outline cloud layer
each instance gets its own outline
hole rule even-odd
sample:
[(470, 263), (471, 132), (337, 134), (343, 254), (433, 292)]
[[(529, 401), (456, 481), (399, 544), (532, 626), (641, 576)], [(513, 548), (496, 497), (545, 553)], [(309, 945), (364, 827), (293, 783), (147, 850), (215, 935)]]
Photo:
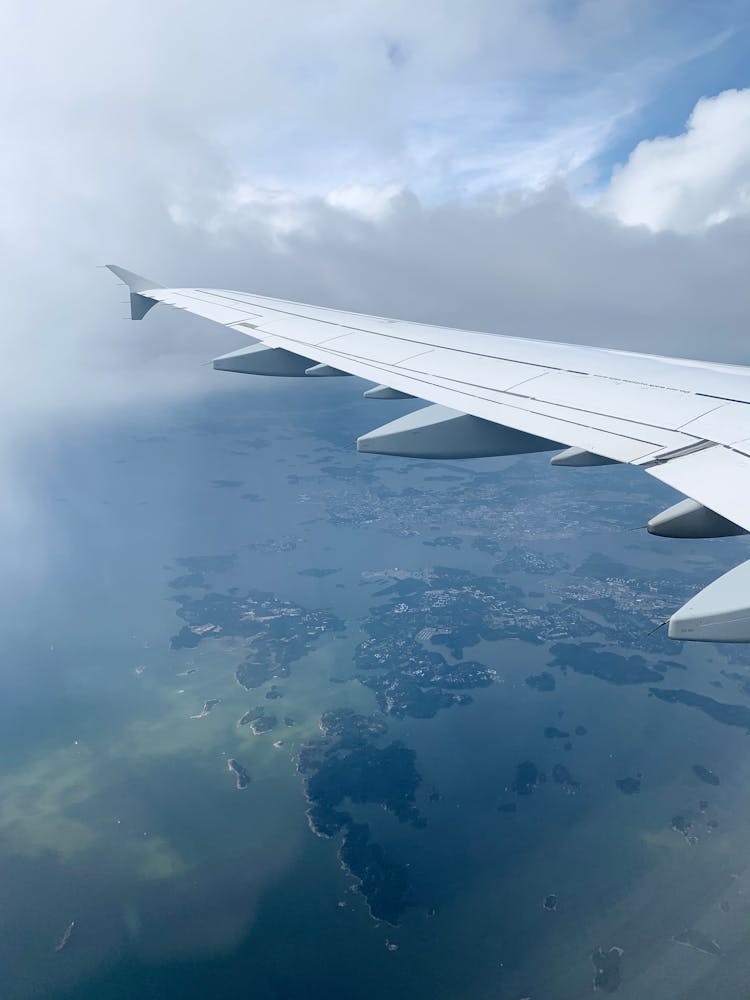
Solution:
[(745, 268), (750, 153), (746, 140), (749, 91), (734, 91), (698, 103), (684, 135), (641, 143), (606, 186), (605, 152), (672, 70), (719, 42), (731, 4), (717, 5), (715, 30), (667, 31), (671, 3), (471, 1), (459, 11), (450, 3), (355, 0), (345, 8), (321, 0), (305, 5), (283, 0), (265, 12), (228, 0), (205, 12), (176, 2), (92, 5), (74, 0), (65, 6), (9, 7), (0, 34), (0, 110), (6, 154), (0, 162), (3, 329), (3, 398), (5, 441), (43, 432), (47, 422), (167, 400), (219, 384), (199, 363), (232, 346), (211, 327), (155, 311), (141, 325), (124, 322), (123, 294), (96, 265), (112, 260), (170, 283), (233, 285), (270, 294), (489, 330), (744, 361), (748, 302)]

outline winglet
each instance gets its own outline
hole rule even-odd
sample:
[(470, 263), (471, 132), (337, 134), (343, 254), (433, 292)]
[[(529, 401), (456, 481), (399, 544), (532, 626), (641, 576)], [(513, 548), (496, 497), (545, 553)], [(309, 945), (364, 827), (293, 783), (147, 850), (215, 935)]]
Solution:
[(151, 289), (164, 287), (163, 285), (114, 264), (107, 264), (106, 267), (125, 284), (128, 286), (131, 292), (138, 293)]
[(151, 308), (156, 304), (157, 300), (140, 293), (149, 290), (164, 287), (158, 283), (114, 264), (107, 264), (106, 267), (130, 289), (131, 320), (141, 320)]

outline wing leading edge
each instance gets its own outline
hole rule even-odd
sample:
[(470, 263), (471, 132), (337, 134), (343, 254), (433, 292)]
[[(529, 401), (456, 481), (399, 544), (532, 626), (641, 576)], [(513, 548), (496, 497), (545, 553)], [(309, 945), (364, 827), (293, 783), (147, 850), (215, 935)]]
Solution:
[[(360, 376), (376, 385), (364, 394), (370, 398), (421, 398), (431, 405), (365, 434), (356, 444), (360, 451), (415, 457), (461, 458), (555, 450), (552, 465), (585, 466), (618, 463), (636, 465), (690, 498), (653, 518), (648, 527), (654, 534), (694, 538), (750, 532), (750, 373), (748, 368), (464, 331), (342, 311), (227, 290), (195, 288), (167, 288), (115, 265), (106, 265), (130, 290), (131, 318), (141, 320), (156, 303), (168, 304), (249, 336), (254, 345), (216, 358), (214, 368), (239, 373), (291, 377)], [(750, 642), (750, 560), (718, 579), (671, 617), (668, 634), (677, 639)]]

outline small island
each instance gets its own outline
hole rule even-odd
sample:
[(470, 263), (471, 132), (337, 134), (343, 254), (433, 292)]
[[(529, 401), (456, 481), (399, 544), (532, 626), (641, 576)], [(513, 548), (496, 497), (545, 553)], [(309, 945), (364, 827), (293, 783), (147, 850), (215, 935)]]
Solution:
[(622, 793), (626, 795), (634, 795), (639, 793), (641, 789), (641, 781), (640, 777), (628, 777), (616, 780), (615, 784)]
[(55, 952), (61, 952), (66, 948), (70, 941), (73, 932), (76, 925), (75, 921), (71, 921), (65, 929), (58, 941), (55, 947)]
[(567, 794), (574, 794), (581, 788), (580, 783), (572, 775), (569, 768), (559, 763), (552, 768), (552, 778), (555, 783), (562, 786), (564, 790)]
[(520, 796), (528, 796), (543, 779), (536, 765), (530, 761), (525, 761), (517, 765), (515, 778), (511, 785), (511, 790)]
[[(438, 535), (431, 539), (424, 540), (423, 545), (436, 548), (447, 547), (458, 549), (462, 546), (462, 540), (459, 536), (447, 535)], [(433, 480), (445, 478), (451, 481), (454, 477), (428, 477)]]
[(548, 671), (544, 671), (539, 674), (527, 676), (525, 680), (526, 685), (531, 688), (540, 692), (550, 692), (555, 690), (556, 686), (556, 682), (554, 676)]
[(682, 835), (688, 845), (693, 846), (698, 842), (698, 838), (693, 832), (693, 823), (689, 818), (680, 814), (674, 816), (671, 821), (671, 829), (676, 832)]
[(268, 714), (263, 706), (259, 706), (251, 709), (245, 712), (238, 721), (238, 727), (249, 725), (254, 735), (259, 735), (268, 732), (276, 727), (278, 721), (276, 715)]
[(593, 990), (614, 993), (621, 984), (621, 958), (624, 953), (622, 948), (612, 947), (606, 952), (599, 946), (592, 954), (591, 958), (595, 971), (593, 982)]
[(695, 929), (686, 929), (680, 933), (675, 935), (673, 939), (676, 943), (682, 944), (693, 949), (708, 955), (718, 956), (722, 954), (722, 950), (717, 941), (711, 938), (706, 934)]
[(703, 782), (717, 787), (720, 783), (719, 777), (711, 770), (700, 764), (695, 764), (692, 768), (693, 773)]
[(235, 786), (239, 791), (247, 788), (251, 780), (247, 770), (234, 758), (228, 758), (227, 765), (228, 770), (234, 774), (236, 778)]
[(211, 699), (205, 701), (201, 712), (190, 716), (191, 719), (200, 719), (205, 717), (212, 711), (213, 707), (221, 702), (221, 698), (217, 698)]

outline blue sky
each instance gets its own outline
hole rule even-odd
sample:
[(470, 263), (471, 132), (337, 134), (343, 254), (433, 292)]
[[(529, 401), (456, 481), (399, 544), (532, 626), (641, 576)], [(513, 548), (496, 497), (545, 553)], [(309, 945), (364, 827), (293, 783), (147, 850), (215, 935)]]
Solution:
[(698, 99), (750, 84), (750, 20), (745, 5), (735, 2), (591, 2), (491, 4), (476, 0), (460, 8), (439, 2), (409, 5), (354, 3), (352, 16), (304, 17), (282, 38), (269, 29), (261, 46), (267, 56), (258, 87), (245, 105), (222, 108), (214, 124), (234, 174), (252, 188), (318, 195), (342, 185), (402, 185), (432, 205), (453, 197), (471, 197), (489, 190), (537, 188), (562, 180), (575, 190), (592, 193), (605, 187), (614, 165), (624, 163), (639, 140), (681, 133)]
[[(697, 54), (674, 64), (659, 86), (650, 91), (642, 108), (624, 123), (620, 133), (598, 159), (600, 177), (607, 180), (613, 164), (624, 162), (639, 141), (663, 135), (675, 135), (681, 133), (694, 106), (701, 97), (715, 95), (731, 88), (746, 88), (750, 86), (750, 15), (737, 4), (726, 5), (724, 13), (720, 4), (678, 4), (666, 28), (678, 27), (682, 16), (686, 18), (692, 38), (686, 41), (686, 52), (691, 52), (691, 42), (698, 46)], [(701, 38), (715, 40), (700, 52)], [(688, 19), (686, 12), (693, 9), (693, 20)]]

